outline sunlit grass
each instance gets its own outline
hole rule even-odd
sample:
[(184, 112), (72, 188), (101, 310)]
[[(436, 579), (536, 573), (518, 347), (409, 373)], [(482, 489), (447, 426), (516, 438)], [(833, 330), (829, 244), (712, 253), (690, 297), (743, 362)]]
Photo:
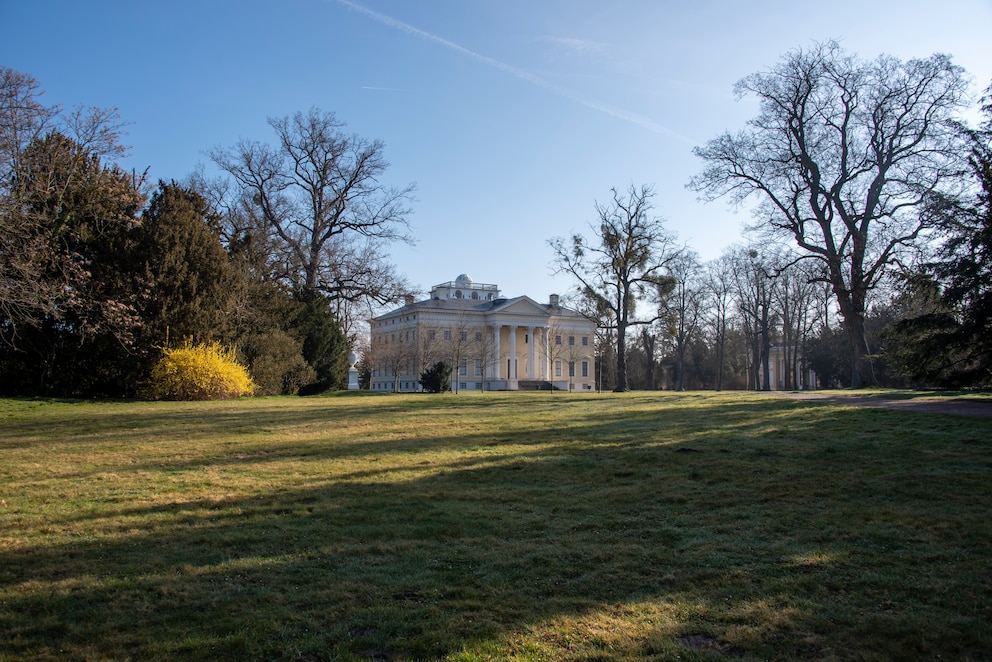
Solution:
[(520, 393), (256, 399), (210, 403), (103, 403), (0, 400), (0, 659), (520, 659), (880, 659), (905, 658), (984, 659), (992, 648), (992, 523), (992, 442), (987, 419), (852, 408), (739, 393), (566, 394)]

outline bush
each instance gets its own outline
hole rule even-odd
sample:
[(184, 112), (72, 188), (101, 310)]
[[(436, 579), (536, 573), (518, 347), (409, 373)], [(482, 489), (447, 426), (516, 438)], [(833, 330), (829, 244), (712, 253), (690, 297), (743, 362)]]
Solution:
[(421, 374), (420, 383), (424, 391), (431, 393), (442, 393), (450, 390), (450, 379), (451, 369), (443, 362), (437, 362), (430, 368)]
[(301, 353), (302, 342), (280, 329), (272, 329), (244, 336), (239, 345), (243, 356), (258, 387), (257, 394), (264, 395), (289, 395), (297, 393), (300, 388), (315, 381), (316, 375), (314, 370), (304, 359)]
[(152, 369), (147, 394), (151, 399), (176, 400), (201, 400), (228, 399), (252, 395), (257, 387), (245, 367), (238, 363), (232, 350), (224, 348), (218, 342), (194, 345), (191, 340), (187, 340), (181, 347), (164, 349), (162, 357)]

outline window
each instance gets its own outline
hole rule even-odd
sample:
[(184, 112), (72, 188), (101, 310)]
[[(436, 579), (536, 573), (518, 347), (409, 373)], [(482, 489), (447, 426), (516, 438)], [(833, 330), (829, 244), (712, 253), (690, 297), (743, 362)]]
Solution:
[(561, 335), (556, 335), (555, 338), (555, 344), (557, 345), (561, 345), (562, 343), (562, 339)]
[(529, 334), (525, 334), (525, 344), (529, 344)]
[(475, 375), (478, 376), (482, 375), (482, 360), (480, 359), (475, 359), (474, 363), (475, 367)]
[(467, 331), (461, 331), (459, 337), (461, 341), (466, 341), (467, 339)]
[(585, 378), (589, 376), (589, 361), (582, 361), (581, 366), (581, 376)]
[(436, 331), (432, 329), (428, 331), (428, 340), (432, 341), (436, 339)]
[(588, 347), (588, 336), (582, 336), (581, 341), (582, 346), (586, 347), (587, 345)]
[(460, 362), (459, 369), (459, 375), (467, 375), (467, 360), (463, 358)]
[(574, 377), (575, 375), (575, 362), (571, 360), (568, 364), (568, 376), (570, 377)]
[(561, 360), (557, 360), (556, 359), (554, 368), (556, 377), (561, 377), (562, 375), (562, 362)]
[(443, 338), (446, 342), (451, 340), (451, 332), (448, 328), (443, 331)]
[(574, 346), (575, 344), (575, 337), (573, 336), (569, 336), (568, 339), (568, 345), (570, 346)]
[(475, 331), (475, 341), (477, 342), (481, 342), (482, 340), (482, 332), (477, 331), (476, 333)]

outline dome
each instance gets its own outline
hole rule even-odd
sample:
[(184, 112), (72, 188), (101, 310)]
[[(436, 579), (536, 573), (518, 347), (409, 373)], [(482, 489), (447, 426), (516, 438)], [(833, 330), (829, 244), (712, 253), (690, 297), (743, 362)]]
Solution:
[(460, 285), (469, 285), (473, 284), (473, 280), (468, 274), (462, 274), (457, 277), (455, 282)]

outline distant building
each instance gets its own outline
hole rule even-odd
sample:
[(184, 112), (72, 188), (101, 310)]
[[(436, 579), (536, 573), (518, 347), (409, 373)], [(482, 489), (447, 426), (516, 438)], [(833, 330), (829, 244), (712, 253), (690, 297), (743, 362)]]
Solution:
[(768, 359), (770, 385), (769, 390), (809, 390), (818, 388), (816, 371), (808, 364), (798, 346), (779, 343), (773, 343), (770, 348)]
[(443, 362), (452, 368), (451, 378), (452, 388), (458, 390), (504, 390), (549, 389), (595, 391), (594, 323), (575, 311), (559, 305), (558, 296), (553, 294), (547, 304), (541, 304), (526, 296), (504, 299), (496, 285), (476, 283), (464, 273), (455, 280), (433, 286), (429, 299), (421, 301), (408, 300), (404, 306), (374, 318), (371, 323), (370, 388), (379, 391), (420, 391), (420, 374), (438, 362)]

